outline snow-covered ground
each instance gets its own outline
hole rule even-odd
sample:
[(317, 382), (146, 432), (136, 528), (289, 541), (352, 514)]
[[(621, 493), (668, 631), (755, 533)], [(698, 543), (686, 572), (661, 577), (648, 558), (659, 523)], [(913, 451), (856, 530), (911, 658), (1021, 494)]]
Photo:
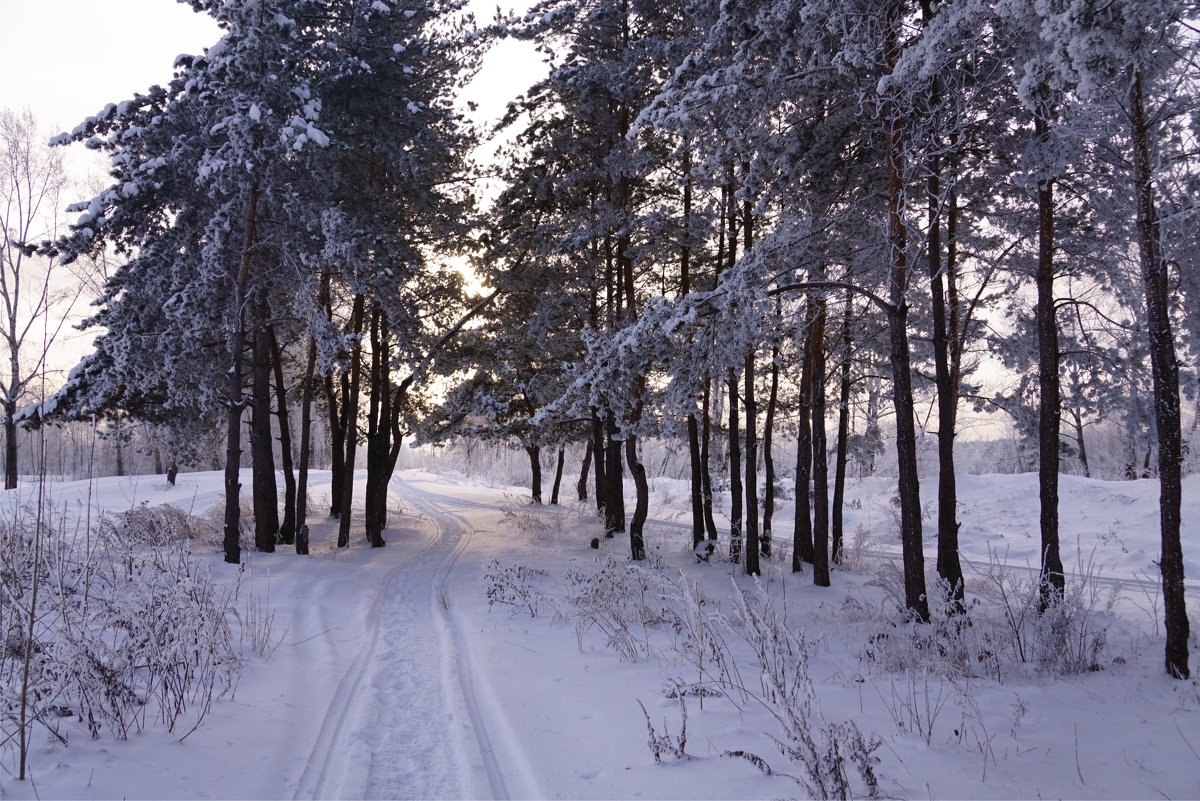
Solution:
[[(224, 565), (214, 543), (197, 544), (214, 574), (231, 583), (241, 574), (244, 593), (272, 606), (278, 646), (267, 659), (251, 655), (239, 684), (186, 740), (152, 728), (125, 741), (75, 725), (66, 748), (35, 730), (30, 782), (16, 781), (11, 747), (3, 757), (0, 798), (804, 798), (803, 767), (780, 753), (772, 738), (787, 739), (732, 599), (735, 587), (755, 598), (755, 582), (724, 560), (700, 563), (691, 554), (685, 484), (654, 479), (647, 570), (604, 587), (593, 576), (629, 576), (626, 539), (601, 540), (599, 552), (588, 545), (598, 528), (590, 502), (533, 508), (521, 488), (486, 486), (463, 477), (408, 470), (395, 477), (387, 548), (372, 551), (361, 538), (339, 551), (329, 522), (312, 526), (312, 557), (245, 551), (243, 568)], [(1063, 562), (1087, 578), (1076, 598), (1092, 643), (1104, 640), (1093, 670), (1063, 676), (1003, 658), (984, 649), (986, 625), (913, 644), (913, 627), (898, 620), (888, 601), (888, 562), (897, 549), (889, 481), (868, 479), (850, 486), (845, 528), (851, 565), (834, 571), (832, 588), (813, 588), (810, 574), (792, 575), (787, 543), (780, 539), (759, 583), (791, 631), (804, 633), (807, 674), (819, 705), (805, 709), (813, 728), (852, 720), (867, 740), (878, 736), (874, 768), (882, 796), (908, 798), (1200, 798), (1200, 683), (1166, 678), (1156, 585), (1157, 485), (1151, 481), (1108, 482), (1062, 477)], [(978, 599), (980, 620), (1005, 621), (998, 591), (1017, 592), (1038, 560), (1037, 493), (1033, 475), (962, 476), (960, 520), (969, 602)], [(199, 513), (220, 501), (221, 475), (191, 472), (170, 488), (160, 476), (51, 484), (52, 504), (80, 517), (166, 502)], [(733, 680), (720, 682), (716, 667), (688, 650), (684, 623), (659, 609), (687, 610), (688, 597), (703, 616), (719, 613)], [(1200, 476), (1184, 484), (1184, 551), (1193, 631), (1200, 623)], [(643, 705), (657, 734), (678, 746), (681, 685), (688, 685), (686, 758), (652, 757)], [(962, 671), (939, 670), (949, 648), (966, 643)], [(527, 602), (489, 604), (487, 590), (525, 591)], [(316, 510), (327, 504), (328, 474), (316, 474), (311, 495)], [(785, 502), (776, 514), (777, 532), (790, 535), (792, 508)], [(753, 752), (775, 771), (769, 775), (730, 751)], [(1193, 633), (1191, 666), (1200, 673), (1197, 643)], [(720, 695), (696, 696), (699, 684)]]

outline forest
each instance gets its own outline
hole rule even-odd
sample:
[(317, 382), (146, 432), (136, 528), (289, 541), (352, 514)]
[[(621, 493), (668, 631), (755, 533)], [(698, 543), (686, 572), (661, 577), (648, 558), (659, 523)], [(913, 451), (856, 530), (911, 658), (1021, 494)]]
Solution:
[[(774, 544), (791, 533), (789, 569), (827, 587), (849, 544), (844, 520), (848, 479), (887, 461), (894, 476), (905, 609), (914, 622), (932, 618), (923, 547), (936, 543), (936, 579), (953, 608), (966, 616), (955, 446), (980, 419), (1009, 433), (1037, 478), (1039, 610), (1053, 609), (1066, 592), (1059, 521), (1061, 474), (1158, 481), (1164, 671), (1189, 678), (1181, 498), (1200, 405), (1200, 117), (1196, 115), (1200, 8), (1182, 0), (545, 0), (526, 11), (479, 20), (458, 0), (190, 0), (225, 33), (201, 55), (179, 57), (172, 81), (110, 105), (51, 142), (101, 152), (111, 170), (105, 186), (65, 208), (71, 219), (53, 237), (28, 238), (10, 188), (3, 254), (6, 277), (20, 261), (106, 265), (86, 326), (96, 346), (57, 388), (21, 364), (26, 326), (11, 280), (0, 291), (4, 300), (6, 488), (16, 488), (23, 430), (101, 428), (118, 449), (148, 442), (160, 469), (224, 469), (223, 560), (240, 563), (242, 495), (252, 499), (254, 551), (307, 553), (314, 519), (334, 518), (339, 548), (360, 537), (381, 548), (394, 517), (387, 491), (405, 447), (498, 442), (527, 454), (533, 504), (589, 496), (598, 516), (592, 547), (620, 537), (632, 562), (646, 560), (645, 526), (652, 512), (646, 449), (666, 449), (686, 465), (691, 539), (697, 553), (761, 576)], [(508, 40), (532, 43), (548, 67), (491, 129), (480, 125), (460, 97), (491, 47)], [(30, 157), (29, 126), (6, 112), (3, 149), (13, 186)], [(309, 508), (310, 469), (329, 468), (329, 509)], [(713, 497), (727, 498), (728, 535), (718, 536)], [(920, 451), (931, 441), (937, 467), (922, 474)], [(936, 497), (937, 519), (923, 522), (923, 498)], [(781, 500), (794, 504), (793, 520), (775, 519)], [(542, 469), (553, 472), (551, 498), (544, 498)]]

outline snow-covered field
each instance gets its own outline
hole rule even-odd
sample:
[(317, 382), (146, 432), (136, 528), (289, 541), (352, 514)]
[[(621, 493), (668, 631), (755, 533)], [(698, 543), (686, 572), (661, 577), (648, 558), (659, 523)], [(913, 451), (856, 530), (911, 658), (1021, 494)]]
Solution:
[[(847, 761), (850, 720), (872, 750), (879, 794), (899, 798), (1200, 798), (1200, 683), (1166, 678), (1156, 585), (1157, 484), (1062, 478), (1063, 561), (1076, 573), (1072, 626), (1090, 670), (1063, 675), (1010, 655), (1002, 635), (1037, 563), (1037, 493), (1032, 475), (962, 476), (961, 540), (976, 624), (922, 637), (898, 618), (888, 600), (890, 557), (897, 551), (889, 481), (870, 479), (851, 485), (845, 527), (851, 565), (834, 571), (832, 588), (814, 588), (809, 574), (791, 574), (787, 541), (779, 541), (759, 585), (724, 560), (700, 563), (691, 555), (685, 484), (654, 479), (647, 568), (630, 571), (621, 537), (588, 547), (598, 528), (590, 502), (533, 508), (521, 488), (485, 486), (465, 478), (408, 470), (395, 478), (387, 548), (372, 551), (360, 538), (339, 552), (329, 522), (312, 526), (312, 557), (246, 551), (242, 568), (224, 565), (212, 541), (193, 546), (221, 582), (241, 581), (241, 602), (253, 598), (274, 609), (275, 648), (268, 658), (250, 654), (236, 691), (216, 703), (201, 727), (184, 741), (153, 726), (123, 742), (104, 729), (96, 739), (72, 720), (65, 748), (35, 728), (30, 781), (17, 782), (13, 747), (4, 751), (0, 798), (805, 798), (813, 781), (801, 763), (779, 752), (800, 718), (820, 749), (832, 731)], [(220, 501), (221, 475), (191, 472), (170, 488), (160, 476), (51, 484), (53, 506), (78, 517), (167, 502), (198, 514)], [(763, 644), (736, 609), (734, 591), (746, 592), (745, 610), (770, 609), (797, 638), (780, 643), (804, 713), (795, 718), (753, 654)], [(1200, 626), (1200, 476), (1184, 481), (1183, 540), (1193, 632)], [(310, 497), (321, 510), (329, 475), (317, 473)], [(791, 506), (778, 510), (776, 532), (790, 535)], [(648, 744), (647, 715), (661, 746), (658, 764)], [(733, 751), (753, 753), (774, 772), (768, 775)], [(861, 773), (847, 766), (854, 792), (866, 792)], [(1200, 673), (1200, 653), (1193, 633), (1191, 667)], [(688, 735), (679, 756), (683, 707)], [(1029, 655), (1040, 653), (1038, 642), (1022, 641)], [(696, 632), (713, 639), (696, 648)]]

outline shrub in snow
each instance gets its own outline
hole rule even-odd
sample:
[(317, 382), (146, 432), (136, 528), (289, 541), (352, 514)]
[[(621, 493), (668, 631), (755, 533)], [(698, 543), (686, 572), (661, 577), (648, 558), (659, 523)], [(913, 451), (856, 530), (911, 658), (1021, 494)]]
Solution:
[(808, 669), (808, 643), (802, 632), (793, 632), (785, 623), (762, 586), (756, 582), (754, 590), (746, 592), (734, 589), (735, 615), (739, 631), (756, 656), (760, 669), (760, 693), (749, 693), (759, 700), (777, 723), (778, 735), (771, 735), (780, 753), (801, 769), (799, 776), (777, 772), (760, 756), (743, 751), (728, 751), (727, 755), (747, 759), (766, 773), (788, 776), (804, 786), (813, 798), (826, 799), (835, 798), (844, 799), (862, 795), (872, 798), (879, 796), (878, 780), (874, 772), (875, 752), (883, 743), (878, 737), (865, 738), (854, 722), (832, 723), (824, 719)]
[(1121, 586), (1101, 583), (1092, 563), (1080, 564), (1074, 573), (1067, 576), (1065, 590), (1043, 610), (1041, 606), (1042, 591), (1036, 570), (1013, 567), (994, 554), (978, 571), (968, 608), (962, 610), (949, 587), (937, 582), (931, 583), (930, 598), (931, 620), (927, 623), (913, 623), (904, 611), (902, 579), (896, 566), (885, 567), (873, 584), (883, 589), (891, 602), (892, 613), (881, 615), (878, 628), (869, 637), (862, 656), (885, 672), (923, 671), (948, 677), (988, 676), (1002, 682), (1012, 671), (1034, 670), (1046, 675), (1064, 675), (1100, 669), (1106, 661), (1107, 629), (1113, 624)]
[(608, 557), (598, 570), (590, 573), (573, 569), (566, 574), (566, 600), (581, 643), (584, 632), (594, 628), (600, 630), (606, 639), (606, 645), (627, 661), (635, 661), (650, 652), (644, 627), (664, 620), (662, 577), (653, 571)]
[(485, 567), (483, 577), (489, 608), (497, 604), (511, 607), (514, 615), (519, 611), (525, 611), (532, 617), (536, 617), (541, 602), (548, 597), (543, 592), (528, 582), (533, 576), (545, 576), (547, 571), (522, 565), (505, 566), (493, 558)]
[(531, 536), (535, 539), (547, 539), (551, 536), (553, 529), (543, 516), (539, 506), (531, 504), (529, 500), (506, 495), (505, 502), (499, 507), (505, 521), (506, 525)]
[(0, 654), (0, 709), (5, 743), (12, 744), (23, 720), (27, 729), (36, 724), (65, 744), (69, 730), (65, 720), (75, 718), (94, 738), (106, 729), (119, 739), (157, 724), (186, 738), (203, 720), (213, 701), (233, 689), (244, 665), (230, 626), (235, 614), (235, 594), (216, 585), (208, 570), (192, 556), (185, 531), (191, 524), (186, 516), (160, 510), (141, 509), (105, 520), (95, 537), (69, 532), (62, 519), (49, 519), (25, 509), (0, 519), (0, 626), (5, 642)]

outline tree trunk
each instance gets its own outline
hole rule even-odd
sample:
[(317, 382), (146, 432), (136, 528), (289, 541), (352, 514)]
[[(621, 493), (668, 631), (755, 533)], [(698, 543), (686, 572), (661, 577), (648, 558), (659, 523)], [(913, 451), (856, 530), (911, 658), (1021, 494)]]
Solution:
[(604, 423), (597, 413), (595, 409), (591, 409), (592, 424), (591, 451), (593, 462), (594, 488), (597, 511), (603, 514), (608, 495), (606, 471), (606, 463), (607, 455), (605, 429)]
[(265, 290), (260, 289), (257, 305), (259, 319), (254, 333), (252, 353), (252, 385), (253, 399), (251, 423), (252, 471), (252, 491), (255, 519), (255, 547), (261, 551), (273, 553), (279, 531), (278, 497), (273, 452), (273, 439), (271, 429), (271, 358), (269, 338), (266, 328)]
[(734, 369), (729, 369), (727, 378), (729, 423), (728, 440), (730, 475), (730, 495), (731, 501), (730, 518), (730, 537), (729, 558), (731, 562), (737, 563), (741, 561), (742, 541), (743, 487), (741, 475), (741, 455), (739, 426), (738, 377)]
[(815, 299), (816, 313), (812, 338), (812, 423), (813, 521), (814, 567), (813, 578), (815, 586), (830, 587), (829, 550), (828, 479), (827, 448), (825, 422), (825, 333), (827, 317), (827, 306), (823, 295)]
[(1162, 580), (1166, 634), (1165, 667), (1168, 675), (1181, 679), (1189, 678), (1188, 654), (1189, 624), (1187, 616), (1181, 538), (1181, 482), (1182, 442), (1178, 368), (1170, 312), (1169, 270), (1161, 251), (1160, 232), (1157, 226), (1153, 179), (1150, 156), (1150, 126), (1145, 115), (1143, 76), (1141, 68), (1134, 68), (1131, 76), (1130, 107), (1131, 140), (1133, 151), (1138, 247), (1145, 289), (1147, 316), (1154, 394), (1154, 411), (1159, 443), (1159, 459), (1161, 551), (1160, 568)]
[(1082, 472), (1085, 478), (1090, 478), (1090, 470), (1085, 442), (1081, 412), (1078, 406), (1072, 407), (1072, 414), (1080, 460)]
[(689, 459), (689, 493), (691, 504), (691, 514), (693, 541), (693, 548), (705, 540), (702, 469), (701, 461), (699, 427), (695, 414), (688, 414), (686, 423)]
[(281, 543), (293, 545), (296, 528), (297, 485), (292, 454), (292, 440), (282, 361), (281, 350), (273, 325), (268, 330), (276, 393), (277, 417), (280, 431), (281, 463), (285, 485), (284, 514), (279, 533)]
[(370, 378), (371, 392), (368, 416), (367, 451), (367, 477), (365, 499), (365, 534), (372, 547), (382, 547), (387, 544), (382, 534), (387, 522), (387, 490), (392, 471), (391, 453), (392, 447), (392, 390), (390, 376), (390, 335), (386, 313), (377, 307), (372, 314), (370, 334), (372, 347)]
[(710, 448), (712, 428), (710, 411), (711, 391), (711, 378), (706, 376), (702, 402), (700, 452), (703, 512), (705, 529), (709, 540), (715, 541), (719, 538), (713, 512), (713, 495), (711, 481), (711, 459)]
[(757, 406), (755, 398), (755, 362), (753, 354), (746, 356), (744, 364), (744, 384), (746, 419), (745, 431), (746, 499), (746, 516), (745, 572), (749, 575), (760, 575), (759, 561), (761, 545), (759, 541), (757, 481)]
[(341, 496), (344, 482), (345, 438), (345, 418), (344, 407), (348, 394), (348, 377), (345, 373), (336, 381), (341, 385), (343, 402), (339, 404), (334, 376), (332, 372), (324, 377), (323, 382), (326, 398), (331, 448), (331, 459), (330, 508), (329, 513), (331, 518), (337, 519), (341, 512)]
[(577, 492), (578, 500), (582, 501), (586, 501), (588, 497), (588, 493), (587, 486), (589, 473), (593, 457), (593, 444), (591, 438), (586, 441), (585, 453), (581, 465), (580, 477), (577, 483)]
[(635, 561), (645, 560), (646, 554), (643, 531), (645, 522), (648, 516), (648, 485), (645, 468), (637, 455), (637, 436), (628, 433), (625, 440), (625, 454), (629, 469), (634, 479), (636, 490), (635, 511), (630, 523), (631, 558)]
[(16, 489), (18, 480), (18, 459), (17, 426), (15, 421), (16, 403), (10, 400), (4, 402), (5, 460), (5, 489)]
[[(307, 361), (301, 401), (300, 443), (296, 501), (296, 532), (307, 534), (307, 496), (308, 478), (311, 456), (311, 416), (314, 390), (313, 386), (317, 354), (316, 338), (309, 337)], [(297, 536), (295, 541), (296, 553), (300, 555), (309, 555), (309, 546), (307, 536)]]
[[(938, 453), (939, 457), (937, 567), (938, 574), (948, 590), (956, 608), (962, 610), (964, 589), (958, 542), (957, 501), (954, 450), (958, 389), (953, 382), (950, 367), (949, 338), (941, 257), (940, 212), (941, 195), (940, 182), (941, 158), (935, 153), (929, 158), (927, 186), (928, 222), (927, 257), (932, 306), (933, 343), (938, 411)], [(937, 107), (941, 91), (940, 82), (935, 75), (931, 89), (931, 106)], [(927, 25), (933, 14), (928, 0), (924, 0), (923, 5)]]
[(565, 460), (565, 446), (559, 445), (557, 453), (557, 462), (550, 503), (552, 505), (558, 505), (559, 501), (559, 495)]
[[(1060, 399), (1058, 338), (1054, 301), (1054, 219), (1053, 178), (1044, 178), (1039, 183), (1037, 192), (1039, 244), (1036, 278), (1037, 296), (1035, 315), (1039, 358), (1039, 482), (1041, 553), (1041, 604), (1043, 608), (1061, 598), (1065, 582), (1059, 547), (1058, 486), (1060, 436)], [(1040, 88), (1040, 102), (1035, 114), (1035, 137), (1047, 146), (1051, 138), (1045, 85)]]
[[(893, 103), (885, 111), (885, 155), (888, 183), (888, 221), (890, 251), (889, 308), (888, 318), (896, 427), (896, 443), (906, 606), (917, 620), (929, 620), (922, 548), (922, 529), (909, 344), (907, 334), (907, 306), (905, 296), (910, 273), (906, 257), (907, 232), (904, 217), (905, 180), (901, 137), (904, 123)], [(898, 56), (898, 39), (903, 3), (893, 0), (887, 6), (884, 35), (884, 68), (889, 71), (895, 64)]]
[(853, 344), (851, 330), (853, 310), (852, 293), (847, 289), (843, 316), (842, 337), (842, 356), (840, 374), (840, 389), (834, 487), (833, 491), (831, 532), (832, 536), (832, 563), (842, 564), (844, 553), (844, 542), (843, 519), (849, 428), (849, 409), (851, 389), (850, 370)]
[(243, 313), (246, 287), (255, 239), (259, 191), (256, 185), (250, 188), (240, 265), (235, 281), (232, 313), (234, 317), (230, 334), (229, 351), (230, 360), (227, 408), (227, 436), (224, 487), (225, 491), (223, 545), (225, 563), (240, 564), (240, 498), (241, 418), (245, 403), (242, 394), (242, 365), (246, 336)]
[(815, 560), (809, 486), (812, 462), (811, 401), (813, 381), (812, 340), (815, 324), (815, 308), (811, 300), (807, 304), (804, 346), (804, 357), (802, 361), (798, 408), (797, 457), (795, 475), (795, 507), (792, 564), (792, 572), (802, 572), (804, 562), (812, 564)]
[(777, 410), (780, 361), (780, 350), (777, 343), (772, 350), (770, 386), (764, 428), (763, 443), (764, 465), (764, 496), (761, 539), (761, 552), (763, 556), (770, 557), (772, 548), (772, 530), (775, 505), (775, 490), (776, 474), (773, 456), (773, 431)]
[[(361, 383), (361, 340), (357, 338), (350, 354), (349, 375), (348, 383), (344, 383), (345, 395), (342, 418), (345, 425), (345, 456), (337, 546), (341, 548), (349, 545), (349, 536), (352, 520), (353, 494), (357, 445), (359, 396)], [(362, 334), (365, 298), (361, 293), (354, 297), (351, 325), (353, 333)]]
[(534, 503), (538, 504), (542, 504), (542, 480), (540, 460), (540, 446), (530, 446), (526, 445), (524, 449), (528, 456), (530, 462), (531, 472), (531, 497)]
[(605, 517), (605, 537), (613, 537), (616, 532), (625, 532), (625, 517), (623, 488), (622, 443), (616, 439), (619, 433), (615, 421), (615, 414), (611, 411), (606, 414), (605, 423), (607, 443), (605, 449), (605, 482), (607, 495), (604, 507)]

